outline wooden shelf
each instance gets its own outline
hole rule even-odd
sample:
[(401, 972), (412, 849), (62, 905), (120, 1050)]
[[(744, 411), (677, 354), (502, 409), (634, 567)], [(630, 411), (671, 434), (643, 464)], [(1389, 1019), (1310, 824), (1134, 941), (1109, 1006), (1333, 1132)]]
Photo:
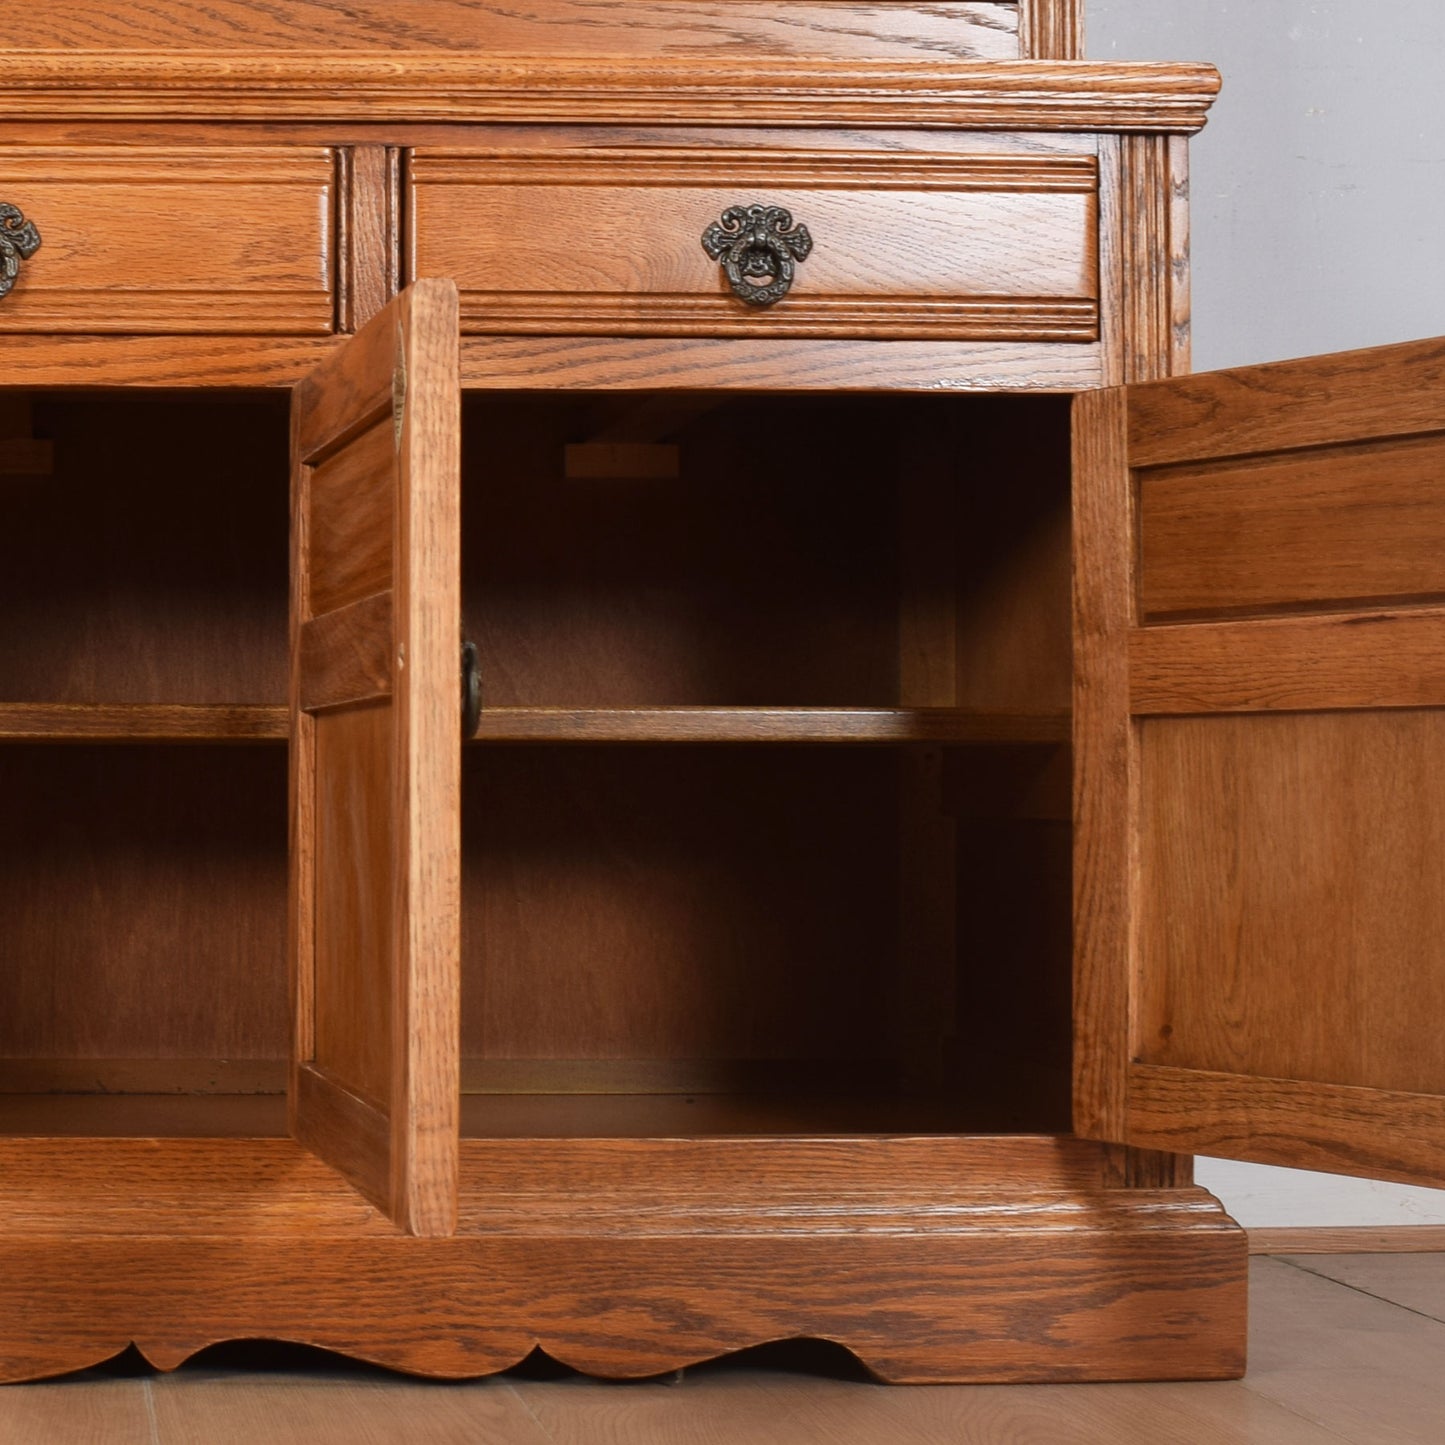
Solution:
[(1069, 739), (1070, 721), (1066, 714), (994, 714), (947, 708), (898, 709), (677, 707), (610, 709), (500, 707), (484, 710), (475, 740), (493, 743), (659, 743), (743, 743), (762, 742), (884, 744), (911, 743), (1063, 743)]
[(11, 703), (0, 703), (0, 740), (67, 740), (101, 742), (286, 740), (290, 728), (285, 705), (70, 703)]

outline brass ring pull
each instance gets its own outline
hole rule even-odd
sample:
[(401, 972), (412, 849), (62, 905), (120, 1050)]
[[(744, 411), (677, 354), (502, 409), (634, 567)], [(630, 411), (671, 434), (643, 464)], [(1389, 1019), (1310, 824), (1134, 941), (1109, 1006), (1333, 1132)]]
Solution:
[(26, 220), (22, 212), (15, 206), (0, 201), (0, 297), (5, 296), (12, 288), (18, 276), (21, 261), (29, 259), (40, 246), (41, 237), (34, 223)]
[(767, 308), (787, 295), (794, 277), (795, 263), (804, 260), (812, 250), (813, 241), (805, 225), (794, 225), (790, 211), (778, 206), (752, 205), (730, 207), (703, 233), (702, 244), (708, 256), (722, 265), (733, 294), (747, 305)]

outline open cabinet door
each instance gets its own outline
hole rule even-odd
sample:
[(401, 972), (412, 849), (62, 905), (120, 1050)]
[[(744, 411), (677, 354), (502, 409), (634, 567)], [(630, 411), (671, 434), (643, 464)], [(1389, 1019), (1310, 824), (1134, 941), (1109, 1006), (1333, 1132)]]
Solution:
[(1075, 410), (1076, 1128), (1083, 1135), (1161, 1150), (1193, 1152), (1421, 1183), (1445, 1184), (1445, 342), (1428, 342), (1126, 387), (1079, 397)]
[(458, 320), (455, 286), (425, 279), (407, 289), (295, 390), (292, 413), (291, 945), (294, 1010), (291, 1116), (293, 1134), (415, 1235), (449, 1234), (456, 1220), (459, 1091), (460, 615)]

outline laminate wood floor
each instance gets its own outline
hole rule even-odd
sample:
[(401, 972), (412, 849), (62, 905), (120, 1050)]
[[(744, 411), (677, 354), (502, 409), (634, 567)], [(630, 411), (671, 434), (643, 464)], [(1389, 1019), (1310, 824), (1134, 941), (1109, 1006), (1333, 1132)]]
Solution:
[(297, 1348), (257, 1345), (217, 1347), (169, 1376), (126, 1359), (61, 1380), (0, 1390), (0, 1445), (483, 1445), (1097, 1445), (1445, 1445), (1445, 1254), (1260, 1257), (1251, 1264), (1251, 1369), (1245, 1381), (1213, 1384), (892, 1388), (869, 1384), (847, 1357), (824, 1346), (779, 1347), (687, 1371), (680, 1383), (600, 1384), (539, 1364), (495, 1378), (461, 1385), (420, 1382)]

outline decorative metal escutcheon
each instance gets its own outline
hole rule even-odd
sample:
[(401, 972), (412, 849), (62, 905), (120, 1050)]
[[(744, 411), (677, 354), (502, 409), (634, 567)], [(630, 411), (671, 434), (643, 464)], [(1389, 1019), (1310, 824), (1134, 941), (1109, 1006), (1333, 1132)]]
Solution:
[(19, 208), (0, 201), (0, 298), (9, 293), (18, 277), (21, 261), (29, 259), (41, 244), (40, 234), (33, 222), (27, 221)]
[(794, 277), (795, 263), (804, 260), (812, 251), (813, 241), (805, 225), (794, 225), (791, 213), (782, 207), (752, 204), (730, 207), (703, 233), (702, 244), (708, 256), (722, 265), (733, 294), (749, 306), (766, 307), (775, 304), (788, 293)]

